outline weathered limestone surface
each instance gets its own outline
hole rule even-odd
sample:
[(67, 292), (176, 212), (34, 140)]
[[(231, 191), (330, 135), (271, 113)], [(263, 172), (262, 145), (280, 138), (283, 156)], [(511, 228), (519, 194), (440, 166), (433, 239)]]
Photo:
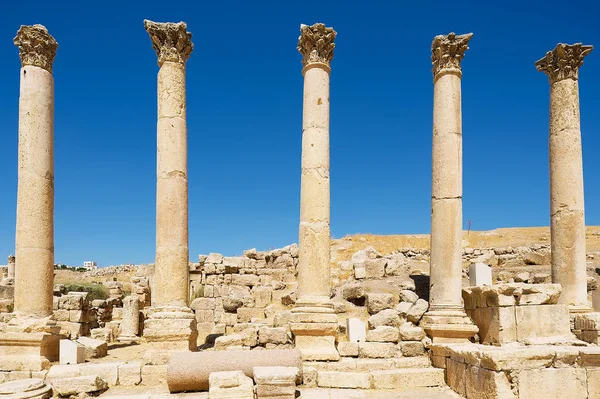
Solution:
[(54, 89), (52, 67), (58, 45), (56, 41), (41, 24), (31, 26), (21, 26), (13, 42), (19, 49), (22, 66), (21, 71), (19, 106), (19, 152), (16, 229), (15, 312), (24, 316), (45, 317), (52, 314), (52, 302), (54, 267)]
[(329, 169), (330, 159), (329, 126), (330, 104), (330, 63), (332, 59), (336, 32), (323, 24), (318, 23), (311, 26), (302, 25), (297, 48), (302, 55), (304, 83), (302, 150), (301, 200), (299, 238), (298, 297), (292, 318), (291, 329), (295, 336), (296, 347), (301, 351), (305, 360), (336, 360), (340, 357), (335, 347), (335, 336), (337, 329), (337, 321), (316, 322), (309, 317), (313, 313), (334, 315), (330, 295), (330, 188)]
[(590, 308), (587, 299), (586, 251), (585, 234), (584, 195), (578, 80), (579, 67), (583, 64), (583, 58), (591, 52), (593, 47), (580, 44), (569, 45), (560, 43), (543, 58), (536, 62), (537, 70), (548, 74), (550, 85), (550, 130), (549, 143), (550, 177), (551, 236), (552, 276), (553, 282), (561, 284), (563, 291), (560, 302), (576, 309), (585, 310)]
[(460, 64), (473, 34), (457, 35), (451, 33), (434, 37), (432, 45), (432, 57), (434, 81), (434, 108), (432, 162), (431, 237), (431, 249), (430, 310), (422, 322), (426, 332), (436, 341), (443, 340), (466, 340), (476, 333), (477, 329), (464, 314), (461, 300), (462, 256), (462, 157), (461, 70)]
[(129, 295), (123, 301), (123, 310), (122, 321), (120, 327), (120, 334), (118, 338), (119, 341), (130, 342), (137, 340), (139, 331), (139, 299), (137, 295)]
[[(167, 382), (170, 392), (205, 390), (209, 389), (209, 375), (215, 371), (242, 371), (249, 377), (253, 377), (253, 367), (270, 367), (274, 366), (285, 367), (295, 367), (302, 371), (301, 353), (296, 349), (280, 349), (278, 350), (264, 350), (247, 352), (247, 350), (230, 350), (226, 352), (214, 351), (208, 351), (193, 353), (182, 353), (173, 354), (169, 362)], [(301, 372), (297, 380), (302, 381)]]
[[(145, 322), (144, 335), (150, 342), (180, 342), (178, 349), (196, 350), (197, 329), (193, 313), (188, 307), (189, 288), (188, 211), (187, 149), (185, 65), (194, 47), (185, 23), (156, 23), (145, 19), (144, 23), (158, 57), (159, 70), (158, 77), (157, 171), (156, 257), (154, 276), (155, 283), (152, 294), (153, 312)], [(167, 344), (159, 349), (176, 348), (171, 344)]]
[(35, 378), (30, 378), (26, 379), (21, 379), (0, 384), (0, 396), (11, 398), (18, 398), (46, 399), (52, 397), (52, 388), (44, 383), (43, 379)]

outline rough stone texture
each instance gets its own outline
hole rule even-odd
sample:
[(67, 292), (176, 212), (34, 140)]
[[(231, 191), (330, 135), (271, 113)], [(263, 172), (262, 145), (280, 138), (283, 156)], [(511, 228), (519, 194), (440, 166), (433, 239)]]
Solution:
[[(247, 376), (253, 377), (253, 367), (268, 367), (272, 366), (291, 367), (296, 367), (302, 370), (301, 353), (295, 349), (283, 349), (281, 350), (268, 350), (252, 351), (252, 356), (249, 356), (249, 352), (244, 350), (239, 351), (233, 350), (227, 351), (226, 356), (221, 352), (217, 352), (179, 353), (173, 354), (169, 362), (167, 382), (171, 392), (177, 392), (203, 390), (207, 390), (209, 386), (209, 374), (214, 371), (243, 371)], [(299, 376), (300, 382), (303, 377)]]
[(370, 316), (368, 320), (368, 324), (370, 329), (376, 328), (379, 326), (387, 326), (398, 327), (401, 323), (399, 315), (397, 310), (393, 309), (385, 309), (376, 314)]
[(139, 332), (139, 299), (137, 295), (131, 295), (123, 299), (123, 316), (120, 328), (120, 333), (118, 339), (119, 341), (130, 342), (137, 340), (137, 336)]
[(587, 377), (585, 369), (571, 369), (563, 368), (557, 369), (548, 368), (544, 369), (523, 370), (518, 374), (519, 392), (519, 397), (523, 398), (532, 399), (565, 398), (588, 398)]
[(373, 381), (373, 387), (376, 389), (400, 389), (404, 390), (412, 388), (423, 387), (429, 387), (444, 386), (444, 374), (443, 370), (437, 369), (407, 369), (372, 371)]
[(256, 386), (257, 399), (294, 399), (296, 391), (296, 382), (298, 379), (299, 369), (295, 367), (256, 367), (253, 369), (254, 379)]
[(397, 345), (392, 343), (365, 342), (364, 342), (360, 342), (359, 345), (359, 357), (364, 358), (389, 358), (396, 357), (399, 353), (399, 349)]
[(210, 399), (254, 399), (253, 384), (253, 380), (240, 371), (223, 371), (221, 372), (211, 372), (209, 378), (209, 395)]
[(589, 308), (587, 301), (586, 254), (583, 177), (578, 80), (579, 67), (583, 64), (583, 58), (592, 51), (593, 46), (584, 46), (580, 44), (568, 45), (560, 43), (544, 57), (536, 62), (537, 69), (547, 74), (550, 82), (550, 128), (549, 147), (550, 169), (550, 191), (552, 280), (562, 286), (563, 292), (560, 298), (560, 303), (581, 308)]
[(8, 382), (0, 383), (0, 396), (8, 398), (23, 399), (31, 398), (32, 399), (46, 399), (52, 397), (52, 388), (44, 383), (43, 379), (37, 378), (27, 378)]
[(86, 358), (99, 358), (107, 356), (108, 347), (106, 341), (98, 340), (86, 337), (81, 337), (76, 341), (85, 347), (85, 352)]
[(76, 395), (84, 393), (94, 393), (108, 389), (108, 384), (97, 375), (89, 375), (87, 376), (72, 377), (68, 378), (54, 379), (51, 384), (53, 391), (60, 396), (65, 396)]
[(386, 309), (393, 309), (397, 302), (393, 294), (381, 293), (368, 293), (366, 303), (368, 312), (372, 315)]
[(22, 315), (37, 317), (46, 317), (52, 314), (53, 304), (54, 248), (54, 86), (51, 71), (58, 44), (42, 24), (31, 26), (21, 26), (14, 41), (19, 48), (22, 65), (20, 73), (18, 163), (17, 209), (15, 242), (16, 250), (16, 274), (14, 303), (15, 311)]
[(355, 388), (369, 389), (371, 386), (370, 375), (365, 373), (349, 372), (325, 371), (319, 371), (317, 384), (319, 387), (334, 388)]
[(505, 373), (501, 372), (497, 372), (474, 366), (467, 366), (465, 383), (466, 389), (466, 397), (470, 399), (485, 399), (492, 398), (513, 399), (517, 399), (517, 397), (512, 390), (509, 380)]
[(366, 339), (367, 342), (398, 342), (399, 338), (399, 333), (398, 328), (394, 327), (386, 326), (380, 326), (376, 328), (367, 332)]

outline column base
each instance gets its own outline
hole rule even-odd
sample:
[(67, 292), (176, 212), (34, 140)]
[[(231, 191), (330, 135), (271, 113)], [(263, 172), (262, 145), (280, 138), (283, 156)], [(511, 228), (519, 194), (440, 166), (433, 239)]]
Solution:
[(123, 343), (130, 344), (139, 342), (141, 338), (135, 335), (119, 335), (116, 340)]
[(55, 362), (59, 360), (59, 353), (60, 327), (49, 317), (41, 319), (29, 318), (21, 318), (17, 316), (10, 320), (6, 325), (3, 332), (0, 332), (0, 371), (39, 371), (50, 368), (50, 363)]
[(579, 305), (569, 305), (568, 307), (570, 315), (571, 314), (580, 314), (589, 313), (594, 311), (590, 304), (581, 304)]
[(145, 364), (164, 364), (168, 363), (170, 355), (174, 352), (189, 351), (197, 351), (197, 338), (198, 334), (196, 321), (194, 313), (189, 307), (166, 306), (152, 308), (148, 314), (144, 324), (143, 337), (148, 344), (149, 348), (144, 356)]
[(430, 310), (423, 316), (420, 325), (434, 343), (467, 343), (479, 332), (478, 328), (462, 309), (454, 309)]
[(308, 297), (305, 296), (297, 300), (295, 308), (292, 311), (290, 322), (290, 328), (293, 334), (296, 347), (300, 352), (303, 360), (308, 361), (336, 361), (340, 359), (340, 355), (336, 348), (335, 344), (338, 328), (338, 320), (336, 315), (333, 310), (333, 305), (328, 297), (318, 297), (320, 296)]

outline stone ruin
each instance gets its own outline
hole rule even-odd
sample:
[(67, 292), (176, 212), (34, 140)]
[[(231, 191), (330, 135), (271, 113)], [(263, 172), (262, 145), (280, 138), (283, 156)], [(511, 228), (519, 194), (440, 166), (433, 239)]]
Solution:
[[(19, 105), (19, 163), (15, 257), (11, 257), (0, 288), (0, 396), (26, 398), (105, 396), (124, 398), (154, 387), (167, 387), (170, 392), (203, 391), (190, 397), (279, 399), (306, 398), (330, 397), (327, 389), (400, 391), (431, 387), (443, 397), (490, 398), (600, 398), (600, 315), (590, 307), (586, 260), (578, 86), (578, 71), (592, 46), (559, 44), (535, 65), (550, 81), (550, 113), (551, 247), (511, 248), (462, 248), (462, 162), (461, 63), (473, 34), (435, 36), (432, 45), (434, 100), (430, 250), (403, 249), (383, 256), (371, 248), (355, 252), (350, 260), (331, 265), (329, 150), (329, 84), (336, 32), (323, 24), (303, 25), (297, 47), (303, 58), (304, 95), (299, 244), (272, 251), (247, 250), (242, 257), (225, 257), (219, 254), (200, 255), (198, 263), (189, 264), (186, 101), (185, 96), (186, 62), (194, 49), (186, 24), (143, 21), (158, 59), (158, 116), (156, 260), (153, 268), (140, 269), (131, 281), (131, 293), (126, 297), (122, 282), (108, 281), (109, 299), (91, 301), (86, 292), (69, 292), (53, 282), (54, 246), (53, 225), (53, 63), (58, 45), (43, 25), (21, 26), (14, 41), (19, 49), (22, 66)], [(489, 271), (514, 263), (550, 265), (550, 273), (508, 275)], [(117, 361), (103, 361), (109, 353)]]

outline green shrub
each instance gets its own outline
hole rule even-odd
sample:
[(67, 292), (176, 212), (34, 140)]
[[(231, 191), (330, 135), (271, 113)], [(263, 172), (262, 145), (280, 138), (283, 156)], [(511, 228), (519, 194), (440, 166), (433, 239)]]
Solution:
[(109, 291), (107, 287), (100, 283), (95, 283), (78, 282), (74, 283), (65, 283), (65, 288), (67, 292), (72, 291), (85, 292), (89, 292), (88, 297), (90, 301), (97, 299), (107, 299), (109, 296)]
[(200, 286), (196, 288), (196, 290), (192, 293), (191, 297), (191, 301), (192, 301), (197, 298), (200, 298), (204, 296), (204, 285), (200, 285)]

